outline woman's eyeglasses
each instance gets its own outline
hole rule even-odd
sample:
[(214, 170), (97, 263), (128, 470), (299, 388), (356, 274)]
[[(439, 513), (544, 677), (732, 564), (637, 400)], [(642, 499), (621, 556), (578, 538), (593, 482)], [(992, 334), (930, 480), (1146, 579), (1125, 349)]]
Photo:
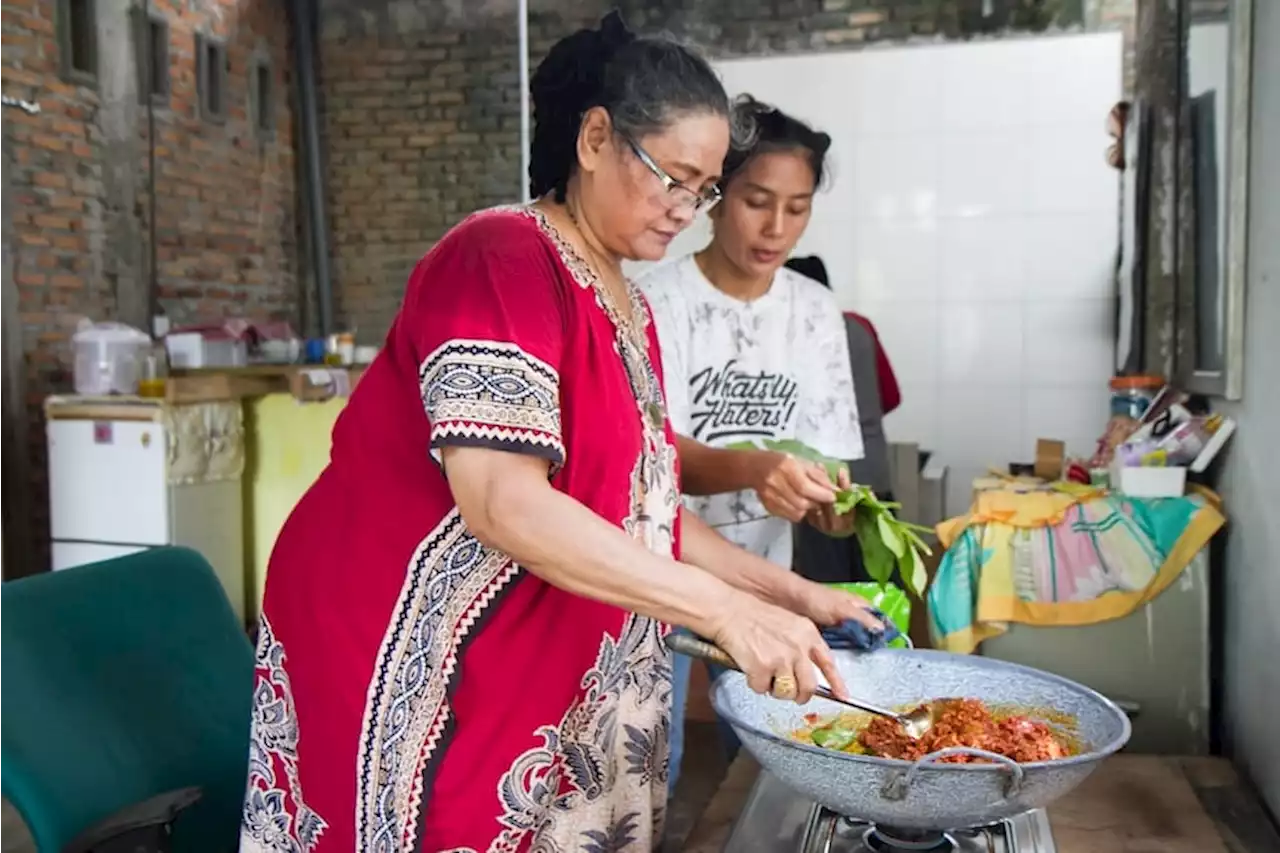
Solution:
[(624, 137), (635, 155), (663, 184), (675, 208), (690, 210), (694, 213), (709, 209), (721, 200), (721, 191), (718, 185), (712, 185), (700, 191), (690, 188), (672, 177), (642, 148), (630, 138)]

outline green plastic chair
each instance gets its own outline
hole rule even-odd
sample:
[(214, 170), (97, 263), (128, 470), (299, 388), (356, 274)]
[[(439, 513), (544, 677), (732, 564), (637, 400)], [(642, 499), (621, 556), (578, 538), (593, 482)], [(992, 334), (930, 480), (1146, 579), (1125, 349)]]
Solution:
[(3, 794), (23, 816), (41, 853), (83, 853), (120, 850), (235, 851), (246, 779), (254, 651), (209, 564), (198, 552), (183, 548), (165, 548), (2, 584), (0, 643), (3, 703), (0, 766)]

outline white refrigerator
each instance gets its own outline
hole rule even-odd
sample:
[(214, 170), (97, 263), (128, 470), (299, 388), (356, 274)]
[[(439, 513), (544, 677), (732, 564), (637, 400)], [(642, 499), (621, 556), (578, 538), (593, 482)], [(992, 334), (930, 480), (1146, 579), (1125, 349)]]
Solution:
[(59, 396), (46, 399), (51, 536), (53, 570), (60, 570), (161, 546), (180, 545), (198, 550), (213, 566), (239, 618), (245, 619), (246, 599), (242, 477), (245, 463), (243, 417), (239, 401), (171, 405), (159, 400)]

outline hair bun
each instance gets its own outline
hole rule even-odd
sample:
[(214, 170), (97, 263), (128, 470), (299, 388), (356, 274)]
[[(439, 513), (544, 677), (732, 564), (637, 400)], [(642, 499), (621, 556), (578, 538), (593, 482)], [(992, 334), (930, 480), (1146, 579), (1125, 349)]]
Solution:
[(602, 18), (596, 33), (602, 48), (601, 52), (606, 62), (618, 49), (635, 40), (635, 35), (626, 25), (619, 11), (615, 9)]
[(820, 157), (824, 156), (830, 148), (832, 141), (830, 135), (824, 132), (815, 132), (812, 141), (812, 147), (815, 153)]
[(634, 40), (635, 36), (626, 26), (619, 12), (615, 10), (606, 15), (595, 29), (582, 29), (557, 43), (539, 69), (531, 86), (536, 105), (546, 110), (563, 111), (578, 118), (600, 94), (606, 65), (619, 49)]

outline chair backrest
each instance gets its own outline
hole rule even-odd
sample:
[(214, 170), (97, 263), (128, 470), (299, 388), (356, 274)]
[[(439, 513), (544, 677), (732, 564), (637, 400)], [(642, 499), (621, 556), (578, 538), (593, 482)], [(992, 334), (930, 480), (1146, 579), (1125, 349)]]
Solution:
[(174, 849), (189, 851), (235, 850), (246, 775), (253, 669), (253, 650), (208, 562), (199, 554), (186, 548), (166, 548), (9, 582), (0, 587), (0, 660), (3, 677), (2, 751), (0, 759), (3, 793), (21, 813), (41, 851), (57, 851), (85, 828), (129, 805), (175, 788), (201, 785), (205, 797), (175, 823)]

